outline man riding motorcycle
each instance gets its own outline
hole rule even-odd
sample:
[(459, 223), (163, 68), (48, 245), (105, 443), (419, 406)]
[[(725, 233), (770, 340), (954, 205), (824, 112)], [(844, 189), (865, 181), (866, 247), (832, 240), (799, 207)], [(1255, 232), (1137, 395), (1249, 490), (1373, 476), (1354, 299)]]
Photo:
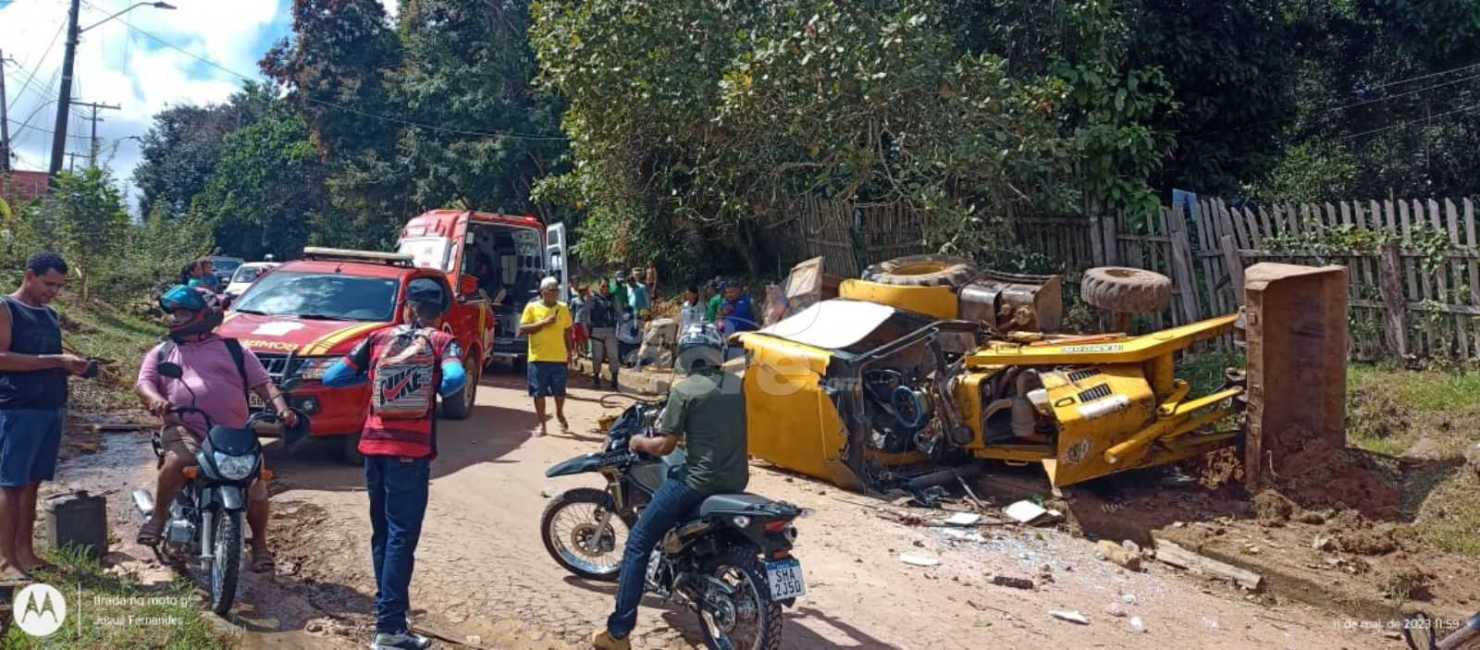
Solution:
[[(196, 456), (208, 428), (204, 418), (194, 415), (181, 417), (172, 413), (173, 408), (194, 406), (206, 412), (214, 425), (238, 428), (245, 426), (249, 415), (247, 391), (252, 391), (279, 414), (285, 427), (294, 428), (300, 423), (256, 356), (236, 341), (213, 334), (224, 318), (218, 298), (205, 290), (177, 285), (159, 297), (159, 306), (169, 317), (169, 337), (144, 355), (135, 389), (147, 409), (163, 421), (160, 442), (166, 453), (158, 477), (154, 503), (159, 504), (137, 534), (137, 543), (148, 546), (158, 545), (173, 501), (186, 482), (182, 469), (197, 465)], [(247, 518), (252, 534), (252, 571), (268, 573), (275, 564), (265, 539), (269, 516), (268, 493), (264, 481), (258, 481), (249, 489)], [(184, 375), (178, 380), (163, 377), (158, 371), (159, 364), (169, 362), (180, 366)]]
[(630, 647), (628, 638), (636, 623), (638, 606), (645, 588), (645, 577), (651, 553), (665, 534), (693, 511), (710, 495), (742, 492), (748, 482), (745, 405), (739, 376), (721, 369), (725, 358), (724, 343), (712, 327), (693, 328), (680, 337), (675, 369), (687, 377), (673, 386), (653, 437), (634, 437), (628, 445), (636, 452), (660, 456), (671, 454), (683, 437), (686, 449), (686, 460), (675, 467), (641, 513), (625, 545), (614, 612), (608, 618), (606, 629), (594, 633), (591, 645), (602, 650), (625, 650)]

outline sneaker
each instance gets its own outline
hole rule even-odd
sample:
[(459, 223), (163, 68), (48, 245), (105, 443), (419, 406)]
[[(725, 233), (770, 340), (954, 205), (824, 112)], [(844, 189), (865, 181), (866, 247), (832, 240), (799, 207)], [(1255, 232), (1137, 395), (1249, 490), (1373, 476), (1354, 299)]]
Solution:
[(409, 632), (394, 634), (377, 633), (374, 641), (370, 646), (372, 650), (424, 650), (432, 646), (432, 640), (427, 637)]
[(619, 639), (612, 637), (610, 633), (606, 630), (602, 630), (597, 632), (593, 635), (591, 643), (593, 648), (597, 650), (630, 650), (630, 641), (627, 639)]

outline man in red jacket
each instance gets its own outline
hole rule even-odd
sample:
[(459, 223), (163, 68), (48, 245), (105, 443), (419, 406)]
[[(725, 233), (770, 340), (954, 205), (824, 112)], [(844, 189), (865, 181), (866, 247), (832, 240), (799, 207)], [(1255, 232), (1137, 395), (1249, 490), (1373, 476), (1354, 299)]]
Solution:
[(325, 373), (323, 383), (331, 387), (350, 386), (367, 377), (372, 387), (370, 406), (358, 450), (363, 455), (372, 522), (372, 559), (378, 586), (376, 599), (377, 631), (372, 650), (418, 650), (430, 646), (430, 640), (410, 632), (406, 614), (409, 608), (409, 585), (414, 565), (414, 557), (428, 500), (431, 461), (436, 456), (436, 392), (445, 397), (463, 388), (468, 380), (460, 361), (461, 351), (452, 336), (435, 328), (451, 301), (447, 289), (438, 281), (422, 278), (411, 281), (403, 325), (375, 332)]

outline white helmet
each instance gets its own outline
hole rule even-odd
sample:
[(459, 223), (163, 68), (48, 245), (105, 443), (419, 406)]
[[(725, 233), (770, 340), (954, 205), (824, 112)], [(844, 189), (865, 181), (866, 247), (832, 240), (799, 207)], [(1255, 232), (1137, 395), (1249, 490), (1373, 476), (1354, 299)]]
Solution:
[(717, 368), (724, 364), (726, 344), (712, 324), (692, 325), (679, 336), (675, 370), (685, 374), (690, 374), (706, 367)]

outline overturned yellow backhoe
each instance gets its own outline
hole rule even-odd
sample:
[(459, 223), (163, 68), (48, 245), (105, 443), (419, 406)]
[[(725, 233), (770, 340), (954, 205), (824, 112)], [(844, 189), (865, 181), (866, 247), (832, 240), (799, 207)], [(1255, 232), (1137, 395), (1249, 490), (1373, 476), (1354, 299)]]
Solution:
[[(1014, 464), (1041, 463), (1054, 486), (1065, 486), (1121, 471), (1175, 462), (1230, 445), (1242, 445), (1246, 480), (1254, 481), (1311, 437), (1329, 437), (1342, 445), (1347, 334), (1346, 268), (1261, 264), (1246, 269), (1242, 312), (1139, 336), (1116, 334), (1068, 336), (1053, 334), (1061, 309), (1057, 278), (978, 273), (960, 264), (929, 259), (899, 263), (861, 279), (841, 282), (840, 297), (818, 301), (759, 331), (738, 335), (750, 359), (745, 380), (751, 454), (776, 465), (853, 489), (881, 490), (989, 459)], [(1176, 376), (1175, 356), (1197, 343), (1232, 333), (1246, 345), (1247, 368), (1229, 370), (1224, 386), (1206, 395), (1192, 395), (1188, 382)], [(1086, 274), (1084, 296), (1110, 309), (1131, 312), (1155, 308), (1164, 278), (1133, 269), (1096, 269)]]

